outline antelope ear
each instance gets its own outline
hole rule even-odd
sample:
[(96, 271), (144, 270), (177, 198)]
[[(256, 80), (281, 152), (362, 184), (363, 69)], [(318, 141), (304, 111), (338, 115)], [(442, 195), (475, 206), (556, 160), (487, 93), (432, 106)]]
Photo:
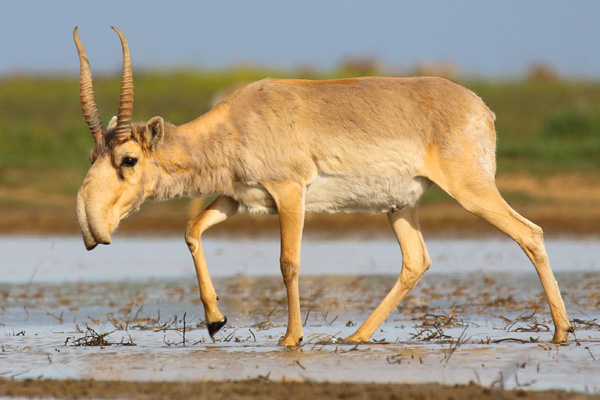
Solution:
[(154, 151), (157, 147), (162, 141), (164, 136), (164, 121), (162, 117), (154, 117), (148, 121), (144, 133), (144, 141), (147, 147), (150, 151)]
[(112, 130), (112, 129), (116, 128), (117, 124), (117, 116), (113, 116), (109, 123), (108, 128), (108, 130)]

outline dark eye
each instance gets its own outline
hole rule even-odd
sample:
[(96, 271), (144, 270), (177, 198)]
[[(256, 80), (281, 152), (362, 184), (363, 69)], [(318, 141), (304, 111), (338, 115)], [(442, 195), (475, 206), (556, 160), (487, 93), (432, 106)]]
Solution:
[(138, 160), (136, 158), (130, 157), (125, 157), (122, 161), (121, 166), (126, 167), (131, 167), (135, 166)]

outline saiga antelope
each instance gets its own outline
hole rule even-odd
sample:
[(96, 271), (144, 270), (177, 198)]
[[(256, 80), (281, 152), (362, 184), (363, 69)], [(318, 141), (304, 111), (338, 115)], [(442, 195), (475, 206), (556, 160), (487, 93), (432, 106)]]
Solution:
[(215, 202), (189, 222), (185, 238), (193, 257), (209, 332), (212, 337), (227, 321), (217, 306), (217, 296), (209, 276), (201, 242), (201, 233), (239, 212), (278, 214), (281, 234), (280, 265), (288, 301), (288, 326), (278, 345), (292, 346), (300, 344), (302, 332), (298, 287), (301, 239), (305, 212), (386, 212), (402, 251), (402, 268), (398, 279), (387, 296), (356, 332), (344, 340), (350, 343), (367, 341), (428, 269), (430, 262), (416, 215), (419, 199), (430, 186), (437, 184), (470, 212), (483, 218), (518, 243), (535, 266), (547, 298), (555, 327), (553, 342), (563, 343), (572, 329), (546, 253), (541, 229), (514, 211), (502, 198), (495, 185), (495, 144), (494, 115), (474, 93), (447, 80), (432, 77), (410, 78), (389, 78), (373, 77), (321, 81), (266, 79), (244, 86), (201, 117), (177, 127), (156, 116), (145, 123), (132, 124), (133, 88), (130, 54), (125, 36), (117, 29), (123, 49), (123, 75), (118, 114), (105, 129), (94, 101), (90, 64), (75, 27), (74, 36), (80, 60), (80, 97), (84, 116), (95, 142), (91, 155), (92, 165), (77, 194), (77, 218), (87, 250), (111, 242), (111, 235), (121, 220), (138, 209), (146, 199), (165, 200), (181, 196), (200, 197), (218, 193)]

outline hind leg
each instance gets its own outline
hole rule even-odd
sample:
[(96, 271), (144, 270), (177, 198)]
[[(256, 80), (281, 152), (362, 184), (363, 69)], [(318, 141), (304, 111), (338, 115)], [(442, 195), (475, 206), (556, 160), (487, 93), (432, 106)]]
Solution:
[(567, 341), (568, 332), (572, 332), (572, 327), (567, 315), (557, 282), (552, 272), (545, 248), (542, 229), (520, 215), (509, 206), (500, 195), (493, 180), (481, 178), (474, 179), (470, 182), (464, 182), (456, 178), (456, 173), (451, 180), (447, 180), (442, 177), (434, 181), (454, 198), (468, 211), (483, 218), (518, 243), (533, 264), (538, 274), (548, 301), (555, 328), (553, 343), (563, 343)]
[(416, 284), (430, 266), (430, 260), (422, 237), (418, 220), (417, 210), (416, 206), (393, 213), (387, 214), (402, 251), (402, 269), (399, 277), (392, 289), (376, 309), (355, 333), (345, 339), (344, 343), (356, 343), (368, 341), (372, 335), (398, 305), (405, 296)]

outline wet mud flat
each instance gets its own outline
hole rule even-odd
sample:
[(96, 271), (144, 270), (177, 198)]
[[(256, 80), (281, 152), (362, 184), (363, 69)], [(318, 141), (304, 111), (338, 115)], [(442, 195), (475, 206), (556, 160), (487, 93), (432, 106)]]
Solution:
[(301, 347), (286, 350), (275, 345), (286, 330), (287, 314), (285, 292), (277, 266), (278, 240), (205, 239), (208, 266), (220, 298), (219, 306), (230, 322), (212, 340), (206, 331), (191, 259), (181, 238), (119, 238), (113, 245), (86, 253), (78, 237), (0, 237), (0, 275), (0, 396), (72, 398), (268, 398), (484, 398), (598, 398), (600, 392), (600, 265), (596, 256), (599, 238), (547, 239), (547, 248), (571, 319), (576, 329), (567, 346), (550, 345), (553, 328), (546, 300), (532, 266), (515, 243), (495, 239), (436, 239), (426, 241), (434, 265), (369, 342), (358, 346), (341, 344), (341, 339), (354, 332), (378, 304), (397, 279), (402, 257), (394, 240), (306, 240), (303, 244), (300, 290), (305, 339)]
[(347, 346), (339, 341), (354, 331), (383, 297), (397, 277), (389, 275), (335, 275), (302, 277), (300, 287), (305, 335), (303, 346), (292, 349), (279, 348), (276, 344), (285, 331), (286, 303), (281, 278), (274, 276), (251, 277), (243, 274), (214, 279), (221, 297), (220, 308), (230, 319), (225, 328), (212, 340), (206, 331), (195, 282), (187, 280), (161, 281), (34, 283), (0, 285), (0, 377), (20, 382), (39, 379), (151, 382), (243, 381), (270, 382), (434, 383), (448, 385), (472, 383), (483, 388), (529, 390), (560, 389), (599, 394), (600, 385), (600, 272), (557, 273), (576, 332), (567, 346), (550, 345), (553, 329), (548, 309), (536, 275), (507, 273), (486, 274), (470, 273), (429, 274), (380, 328), (369, 343)]
[(28, 380), (23, 382), (0, 378), (0, 399), (55, 398), (75, 399), (90, 398), (143, 399), (253, 399), (277, 399), (281, 398), (294, 399), (344, 399), (348, 400), (359, 399), (400, 399), (433, 400), (464, 399), (483, 400), (494, 399), (511, 400), (516, 399), (545, 400), (583, 400), (600, 399), (600, 395), (586, 394), (554, 390), (542, 391), (507, 390), (484, 388), (473, 384), (449, 386), (437, 384), (366, 384), (304, 381), (300, 382), (267, 381), (260, 379), (237, 381), (167, 382), (147, 382), (80, 380)]

